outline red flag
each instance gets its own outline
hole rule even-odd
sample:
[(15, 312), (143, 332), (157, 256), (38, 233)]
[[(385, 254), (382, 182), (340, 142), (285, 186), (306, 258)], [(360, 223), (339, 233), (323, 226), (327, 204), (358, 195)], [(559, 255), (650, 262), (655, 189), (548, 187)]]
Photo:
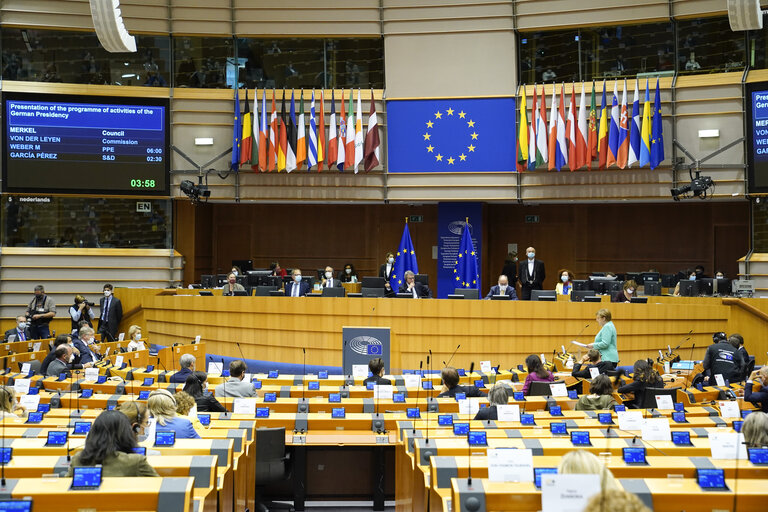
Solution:
[(275, 98), (275, 92), (273, 88), (272, 103), (272, 109), (269, 127), (269, 142), (267, 168), (269, 172), (276, 170), (278, 151), (278, 133), (277, 116)]
[(268, 138), (267, 118), (266, 109), (266, 88), (262, 92), (262, 100), (261, 117), (259, 121), (259, 134), (258, 157), (258, 169), (262, 172), (267, 171), (267, 158), (268, 146), (267, 142)]
[(566, 122), (566, 132), (565, 132), (568, 149), (568, 161), (570, 170), (572, 171), (580, 166), (577, 156), (576, 143), (576, 124), (574, 111), (575, 97), (575, 84), (572, 82), (572, 92)]
[(320, 90), (319, 112), (318, 143), (317, 166), (318, 172), (322, 170), (326, 156), (326, 141), (325, 132), (324, 109), (324, 90)]
[(373, 90), (371, 90), (371, 101), (367, 131), (364, 143), (364, 168), (367, 173), (379, 165), (379, 149), (380, 143), (379, 132), (373, 94)]

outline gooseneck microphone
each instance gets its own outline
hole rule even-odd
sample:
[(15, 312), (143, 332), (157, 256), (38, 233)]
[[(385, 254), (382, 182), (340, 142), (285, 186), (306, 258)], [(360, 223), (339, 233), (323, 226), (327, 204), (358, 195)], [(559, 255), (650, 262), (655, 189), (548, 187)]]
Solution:
[(451, 362), (453, 358), (459, 349), (460, 348), (460, 344), (459, 344), (451, 355), (447, 363), (444, 360), (443, 362), (444, 366), (446, 366), (447, 367)]
[[(467, 436), (468, 454), (468, 472), (467, 485), (470, 486), (472, 485), (471, 467), (471, 446), (469, 442), (469, 439), (471, 431), (471, 423), (472, 419), (470, 402), (467, 402), (468, 406), (468, 432)], [(471, 376), (474, 370), (474, 362), (471, 362), (469, 374)], [(468, 396), (465, 400), (469, 400)]]

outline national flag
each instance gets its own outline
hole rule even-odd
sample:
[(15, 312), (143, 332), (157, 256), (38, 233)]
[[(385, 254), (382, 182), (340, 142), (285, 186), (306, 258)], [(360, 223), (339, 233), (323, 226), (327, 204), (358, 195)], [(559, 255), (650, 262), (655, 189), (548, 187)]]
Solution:
[(317, 133), (317, 127), (315, 107), (315, 92), (313, 88), (311, 99), (309, 129), (307, 140), (307, 164), (308, 172), (313, 166), (317, 165), (318, 160)]
[(529, 149), (528, 136), (527, 100), (525, 86), (521, 86), (522, 91), (520, 103), (520, 108), (518, 130), (518, 161), (524, 165), (528, 160)]
[(534, 170), (536, 166), (536, 120), (538, 112), (537, 111), (537, 97), (536, 84), (534, 84), (534, 95), (531, 110), (531, 117), (528, 135), (528, 170)]
[(248, 99), (247, 87), (245, 90), (245, 112), (243, 113), (241, 125), (242, 125), (241, 147), (240, 156), (240, 165), (245, 165), (251, 162), (253, 147), (253, 119), (250, 111)]
[(345, 167), (349, 169), (353, 169), (355, 164), (355, 128), (354, 117), (353, 94), (353, 90), (350, 89), (346, 132), (345, 147)]
[(347, 132), (345, 116), (344, 91), (342, 88), (341, 109), (339, 120), (339, 128), (337, 156), (337, 168), (343, 172), (346, 161), (346, 136)]
[(612, 165), (616, 165), (618, 152), (619, 140), (619, 110), (617, 90), (617, 81), (614, 81), (614, 90), (611, 101), (611, 111), (608, 130), (608, 152), (606, 164), (608, 168)]
[(602, 96), (598, 134), (598, 169), (605, 169), (607, 160), (608, 148), (608, 126), (609, 120), (608, 111), (608, 107), (606, 99), (606, 85), (604, 80), (602, 92)]
[(556, 134), (557, 145), (556, 150), (556, 167), (559, 172), (568, 162), (568, 149), (566, 143), (566, 128), (564, 98), (564, 84), (562, 84), (561, 89), (560, 98), (557, 117)]
[(640, 122), (639, 99), (639, 80), (636, 79), (636, 83), (634, 93), (632, 111), (632, 118), (630, 124), (630, 136), (628, 162), (627, 167), (631, 168), (633, 164), (639, 161), (640, 149)]
[(537, 114), (536, 119), (536, 167), (548, 162), (548, 138), (546, 112), (546, 99), (544, 85), (542, 87), (540, 110)]
[(659, 79), (657, 78), (656, 92), (654, 102), (654, 106), (652, 114), (652, 128), (651, 139), (650, 166), (651, 170), (655, 169), (665, 158), (664, 151), (663, 132), (661, 108), (660, 98)]
[(306, 123), (304, 114), (303, 93), (303, 88), (300, 91), (300, 110), (298, 119), (297, 132), (296, 155), (296, 166), (299, 170), (307, 159), (307, 142), (305, 130)]
[(557, 107), (556, 84), (553, 84), (552, 102), (550, 114), (549, 126), (548, 149), (549, 153), (548, 160), (548, 170), (552, 170), (555, 169), (557, 162)]
[(593, 80), (592, 86), (590, 110), (589, 112), (587, 141), (586, 162), (588, 167), (591, 171), (593, 160), (598, 158), (598, 118), (595, 93), (595, 84)]
[(480, 285), (479, 266), (476, 253), (470, 232), (470, 226), (467, 219), (462, 230), (462, 235), (453, 274), (454, 276), (454, 288), (475, 289), (479, 289)]
[(650, 163), (650, 149), (651, 125), (651, 106), (649, 96), (649, 87), (648, 80), (646, 80), (645, 96), (644, 100), (641, 127), (641, 133), (639, 165), (641, 168)]
[(589, 149), (587, 145), (588, 129), (588, 125), (586, 107), (586, 97), (584, 84), (582, 84), (577, 121), (576, 134), (576, 163), (571, 167), (576, 169), (587, 166), (590, 162), (590, 156)]
[(272, 111), (270, 116), (269, 133), (269, 144), (267, 158), (267, 163), (268, 171), (271, 172), (277, 169), (279, 139), (278, 130), (278, 122), (276, 108), (275, 91), (273, 88), (272, 103), (271, 101)]
[(317, 163), (318, 172), (323, 170), (326, 156), (326, 137), (325, 132), (324, 109), (324, 90), (321, 88), (320, 95), (319, 109), (318, 116), (319, 120), (318, 129)]
[(406, 222), (400, 244), (398, 248), (393, 266), (393, 271), (390, 279), (390, 283), (393, 290), (399, 290), (399, 287), (405, 282), (404, 277), (405, 272), (409, 270), (415, 274), (418, 274), (418, 266), (414, 248), (409, 231), (407, 220)]
[(618, 142), (617, 165), (622, 169), (626, 168), (628, 158), (629, 146), (629, 133), (626, 89), (627, 89), (626, 79), (625, 78), (620, 111), (620, 117), (618, 137)]
[(279, 122), (278, 158), (277, 163), (277, 168), (278, 172), (286, 169), (286, 164), (288, 149), (287, 127), (285, 121), (286, 110), (285, 101), (285, 89), (283, 89), (283, 93), (280, 117)]
[(288, 122), (287, 135), (286, 168), (289, 173), (297, 168), (297, 121), (296, 117), (294, 92), (292, 89), (290, 111)]
[(380, 141), (378, 124), (374, 101), (373, 90), (371, 90), (371, 103), (370, 107), (367, 131), (365, 139), (365, 148), (364, 146), (365, 160), (364, 168), (367, 173), (380, 164), (379, 153)]
[(262, 101), (261, 116), (259, 130), (258, 157), (258, 169), (262, 172), (267, 171), (268, 161), (268, 134), (266, 110), (266, 88), (262, 94)]
[(357, 174), (359, 165), (363, 161), (364, 155), (362, 124), (361, 99), (361, 94), (360, 89), (358, 89), (357, 102), (357, 107), (355, 119), (354, 156), (354, 170)]
[(328, 152), (327, 156), (328, 164), (328, 168), (332, 169), (336, 163), (338, 155), (337, 121), (335, 107), (335, 97), (334, 90), (332, 90), (332, 95), (331, 110), (329, 122)]
[(239, 170), (240, 157), (241, 141), (242, 132), (239, 93), (239, 88), (235, 88), (234, 93), (234, 119), (233, 128), (232, 151), (230, 170), (237, 171)]
[(567, 151), (569, 167), (572, 172), (578, 165), (576, 154), (576, 122), (573, 110), (575, 102), (575, 84), (572, 83), (572, 92), (567, 116), (566, 120), (565, 135), (567, 146)]

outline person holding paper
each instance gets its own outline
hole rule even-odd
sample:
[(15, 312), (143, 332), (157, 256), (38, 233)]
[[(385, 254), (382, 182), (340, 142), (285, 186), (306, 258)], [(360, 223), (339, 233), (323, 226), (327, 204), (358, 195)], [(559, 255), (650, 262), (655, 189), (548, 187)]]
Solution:
[(525, 380), (523, 388), (523, 393), (527, 396), (532, 382), (554, 382), (555, 378), (552, 372), (545, 369), (539, 356), (534, 354), (528, 356), (525, 361), (527, 368), (528, 374)]
[(157, 422), (157, 431), (175, 431), (177, 439), (187, 439), (185, 438), (199, 439), (200, 435), (195, 431), (192, 424), (188, 419), (177, 416), (176, 410), (177, 404), (173, 395), (167, 389), (156, 389), (150, 393), (148, 401), (148, 406), (151, 413)]
[(445, 367), (441, 372), (441, 377), (443, 384), (441, 391), (437, 398), (443, 398), (447, 397), (451, 398), (455, 398), (456, 393), (464, 393), (467, 398), (472, 397), (481, 397), (485, 396), (481, 391), (481, 390), (474, 386), (463, 386), (459, 385), (459, 374), (455, 367)]
[(491, 387), (488, 393), (489, 407), (480, 408), (474, 418), (476, 420), (497, 420), (498, 416), (497, 405), (507, 405), (509, 396), (506, 386), (500, 383), (497, 383)]
[(11, 386), (0, 386), (0, 418), (4, 419), (7, 418), (18, 418), (26, 415), (26, 411), (24, 407), (19, 404), (16, 398), (15, 389)]
[(739, 347), (738, 340), (726, 341), (723, 333), (723, 338), (708, 347), (702, 364), (705, 370), (709, 372), (710, 377), (709, 381), (709, 385), (716, 385), (715, 375), (720, 375), (731, 382), (737, 382), (741, 380), (742, 375), (745, 364), (738, 349)]
[(758, 411), (749, 414), (743, 423), (741, 432), (744, 436), (744, 440), (748, 448), (755, 448), (768, 447), (768, 414)]
[(617, 391), (621, 394), (626, 394), (630, 393), (634, 394), (633, 400), (625, 400), (623, 404), (630, 408), (638, 408), (641, 404), (642, 397), (643, 393), (647, 387), (664, 387), (663, 381), (659, 374), (647, 360), (642, 359), (635, 362), (633, 370), (633, 382), (619, 387)]
[(257, 397), (257, 393), (252, 382), (248, 381), (244, 381), (245, 374), (247, 369), (245, 362), (241, 360), (232, 360), (229, 366), (230, 374), (230, 378), (226, 381), (215, 387), (215, 395), (218, 397), (230, 397), (234, 398), (247, 397)]
[(170, 377), (170, 383), (185, 383), (187, 378), (194, 373), (196, 358), (191, 354), (182, 354), (179, 360), (180, 370)]
[[(588, 351), (582, 358), (580, 362), (574, 364), (572, 371), (572, 376), (577, 378), (592, 379), (592, 368), (596, 368), (600, 374), (603, 374), (614, 369), (613, 363), (601, 360), (601, 355), (599, 351), (593, 348)], [(588, 366), (581, 367), (586, 364)]]
[[(744, 390), (744, 400), (750, 402), (756, 406), (761, 408), (762, 412), (768, 412), (768, 383), (768, 366), (764, 366), (757, 370), (753, 371), (747, 380)], [(753, 387), (754, 383), (759, 383), (761, 387), (760, 391), (753, 391)]]
[(146, 347), (143, 341), (141, 341), (142, 337), (141, 327), (137, 325), (132, 325), (129, 327), (128, 334), (129, 342), (127, 346), (127, 349), (129, 352), (134, 351), (144, 350)]
[(502, 274), (498, 279), (498, 285), (491, 287), (489, 292), (485, 299), (491, 299), (495, 295), (506, 295), (510, 297), (510, 300), (518, 300), (518, 298), (514, 286), (509, 286), (509, 280), (507, 276)]
[(374, 382), (374, 385), (391, 385), (391, 380), (383, 378), (385, 372), (384, 363), (381, 358), (374, 358), (369, 361), (368, 367), (370, 372), (374, 375), (365, 379), (363, 383), (365, 386), (369, 382)]
[(24, 315), (20, 315), (16, 317), (16, 327), (5, 331), (5, 335), (4, 340), (7, 342), (22, 341), (31, 340), (32, 336), (28, 325), (27, 324), (27, 317)]
[(612, 397), (613, 390), (613, 386), (609, 377), (605, 375), (597, 375), (590, 383), (589, 394), (580, 396), (574, 410), (603, 410), (612, 409), (619, 403)]
[(604, 308), (597, 311), (596, 316), (596, 321), (602, 327), (597, 334), (593, 343), (587, 345), (587, 348), (595, 348), (600, 352), (602, 360), (612, 363), (614, 370), (618, 364), (619, 360), (617, 349), (617, 332), (612, 320), (612, 316), (610, 310)]
[(196, 371), (187, 377), (183, 390), (194, 398), (199, 412), (227, 412), (223, 406), (211, 393), (207, 391), (207, 373), (200, 371)]

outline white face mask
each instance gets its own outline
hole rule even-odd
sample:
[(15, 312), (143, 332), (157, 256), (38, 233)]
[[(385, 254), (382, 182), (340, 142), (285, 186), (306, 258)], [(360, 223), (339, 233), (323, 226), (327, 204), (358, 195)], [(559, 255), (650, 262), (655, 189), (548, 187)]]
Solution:
[(562, 274), (561, 279), (563, 282), (567, 282), (569, 280), (569, 276), (567, 275), (563, 275)]
[(689, 275), (689, 280), (692, 281), (696, 280), (696, 276), (695, 275), (691, 275), (690, 277)]
[(27, 326), (26, 322), (20, 322), (18, 325), (18, 329), (22, 331), (24, 331), (25, 330)]
[(635, 290), (633, 288), (629, 288), (628, 290), (627, 288), (627, 292), (630, 294), (633, 294)]
[(392, 264), (394, 263), (394, 259), (395, 258), (391, 257), (389, 258), (388, 259), (388, 263)]
[(528, 258), (530, 259), (534, 259), (535, 257), (535, 252), (530, 252), (528, 253), (527, 254)]
[(105, 297), (109, 297), (111, 294), (112, 293), (111, 290), (104, 290), (104, 292), (103, 292)]
[(507, 286), (507, 284), (503, 284), (499, 283), (499, 287), (501, 290), (505, 290)]
[(296, 282), (300, 282), (302, 278), (302, 276), (300, 275), (296, 275), (295, 274), (294, 279)]
[(351, 274), (352, 270), (351, 268), (347, 268), (346, 270), (345, 268), (345, 271), (347, 275)]
[(725, 276), (720, 275), (716, 276), (716, 279), (724, 279), (724, 277)]
[(326, 279), (330, 279), (332, 276), (332, 272), (326, 271), (325, 274)]
[(141, 340), (141, 333), (137, 333), (139, 334), (136, 334), (134, 338), (135, 338), (136, 342), (137, 341)]

